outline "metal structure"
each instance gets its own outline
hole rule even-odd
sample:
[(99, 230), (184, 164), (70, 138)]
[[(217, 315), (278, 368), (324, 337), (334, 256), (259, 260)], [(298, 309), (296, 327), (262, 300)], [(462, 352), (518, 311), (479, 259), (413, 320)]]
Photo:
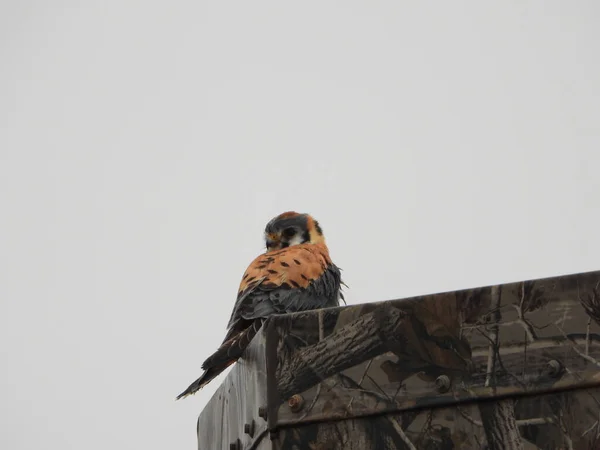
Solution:
[(199, 450), (290, 449), (299, 450), (370, 449), (600, 449), (600, 271), (512, 283), (411, 298), (275, 316), (269, 319), (200, 415), (197, 429)]

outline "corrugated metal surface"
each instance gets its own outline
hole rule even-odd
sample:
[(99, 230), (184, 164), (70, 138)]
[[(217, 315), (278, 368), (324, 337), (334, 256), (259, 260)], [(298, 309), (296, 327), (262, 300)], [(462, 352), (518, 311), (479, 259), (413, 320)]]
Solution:
[(264, 440), (264, 435), (267, 434), (267, 421), (259, 416), (259, 407), (266, 407), (266, 388), (265, 337), (264, 333), (259, 333), (247, 349), (243, 359), (238, 362), (215, 393), (199, 417), (197, 426), (198, 444), (198, 450), (230, 450), (231, 444), (238, 445), (235, 450), (254, 448), (258, 450), (264, 450), (272, 448), (268, 437)]
[[(264, 419), (258, 417), (258, 407), (267, 406), (269, 431), (257, 448), (281, 449), (480, 448), (600, 448), (600, 395), (596, 386), (600, 386), (600, 271), (384, 302), (374, 303), (281, 316), (270, 319), (248, 353), (260, 364), (238, 364), (200, 416), (200, 436), (210, 435), (214, 446), (198, 448), (228, 449), (240, 437), (240, 448), (251, 448), (251, 439), (243, 434), (243, 424), (252, 419), (266, 430)], [(206, 427), (222, 428), (220, 435), (204, 431)]]

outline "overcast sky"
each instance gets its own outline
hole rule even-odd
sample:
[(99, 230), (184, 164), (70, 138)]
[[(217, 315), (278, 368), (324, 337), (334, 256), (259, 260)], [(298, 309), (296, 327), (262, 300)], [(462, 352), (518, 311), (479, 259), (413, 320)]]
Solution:
[(267, 221), (287, 209), (311, 213), (321, 222), (335, 263), (342, 267), (350, 304), (600, 269), (600, 3), (593, 1), (428, 2), (227, 2), (122, 0), (102, 2), (6, 0), (0, 6), (0, 449), (193, 449), (197, 416), (223, 379), (223, 374), (195, 396), (175, 403), (174, 397), (199, 375), (202, 361), (221, 343), (243, 270), (263, 249), (262, 232)]

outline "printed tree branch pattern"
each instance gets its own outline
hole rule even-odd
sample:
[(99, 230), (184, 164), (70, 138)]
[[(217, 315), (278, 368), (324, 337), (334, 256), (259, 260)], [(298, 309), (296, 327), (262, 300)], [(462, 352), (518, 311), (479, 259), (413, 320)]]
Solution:
[(268, 320), (240, 363), (234, 368), (200, 416), (198, 426), (198, 448), (311, 449), (492, 449), (600, 449), (600, 271), (416, 297), (277, 316)]

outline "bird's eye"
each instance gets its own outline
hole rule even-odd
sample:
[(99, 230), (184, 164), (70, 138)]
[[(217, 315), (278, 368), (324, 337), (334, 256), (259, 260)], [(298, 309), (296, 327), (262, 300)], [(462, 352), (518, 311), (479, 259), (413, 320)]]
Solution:
[(285, 229), (284, 229), (282, 233), (284, 237), (289, 238), (293, 237), (296, 233), (296, 231), (293, 227), (289, 227)]

